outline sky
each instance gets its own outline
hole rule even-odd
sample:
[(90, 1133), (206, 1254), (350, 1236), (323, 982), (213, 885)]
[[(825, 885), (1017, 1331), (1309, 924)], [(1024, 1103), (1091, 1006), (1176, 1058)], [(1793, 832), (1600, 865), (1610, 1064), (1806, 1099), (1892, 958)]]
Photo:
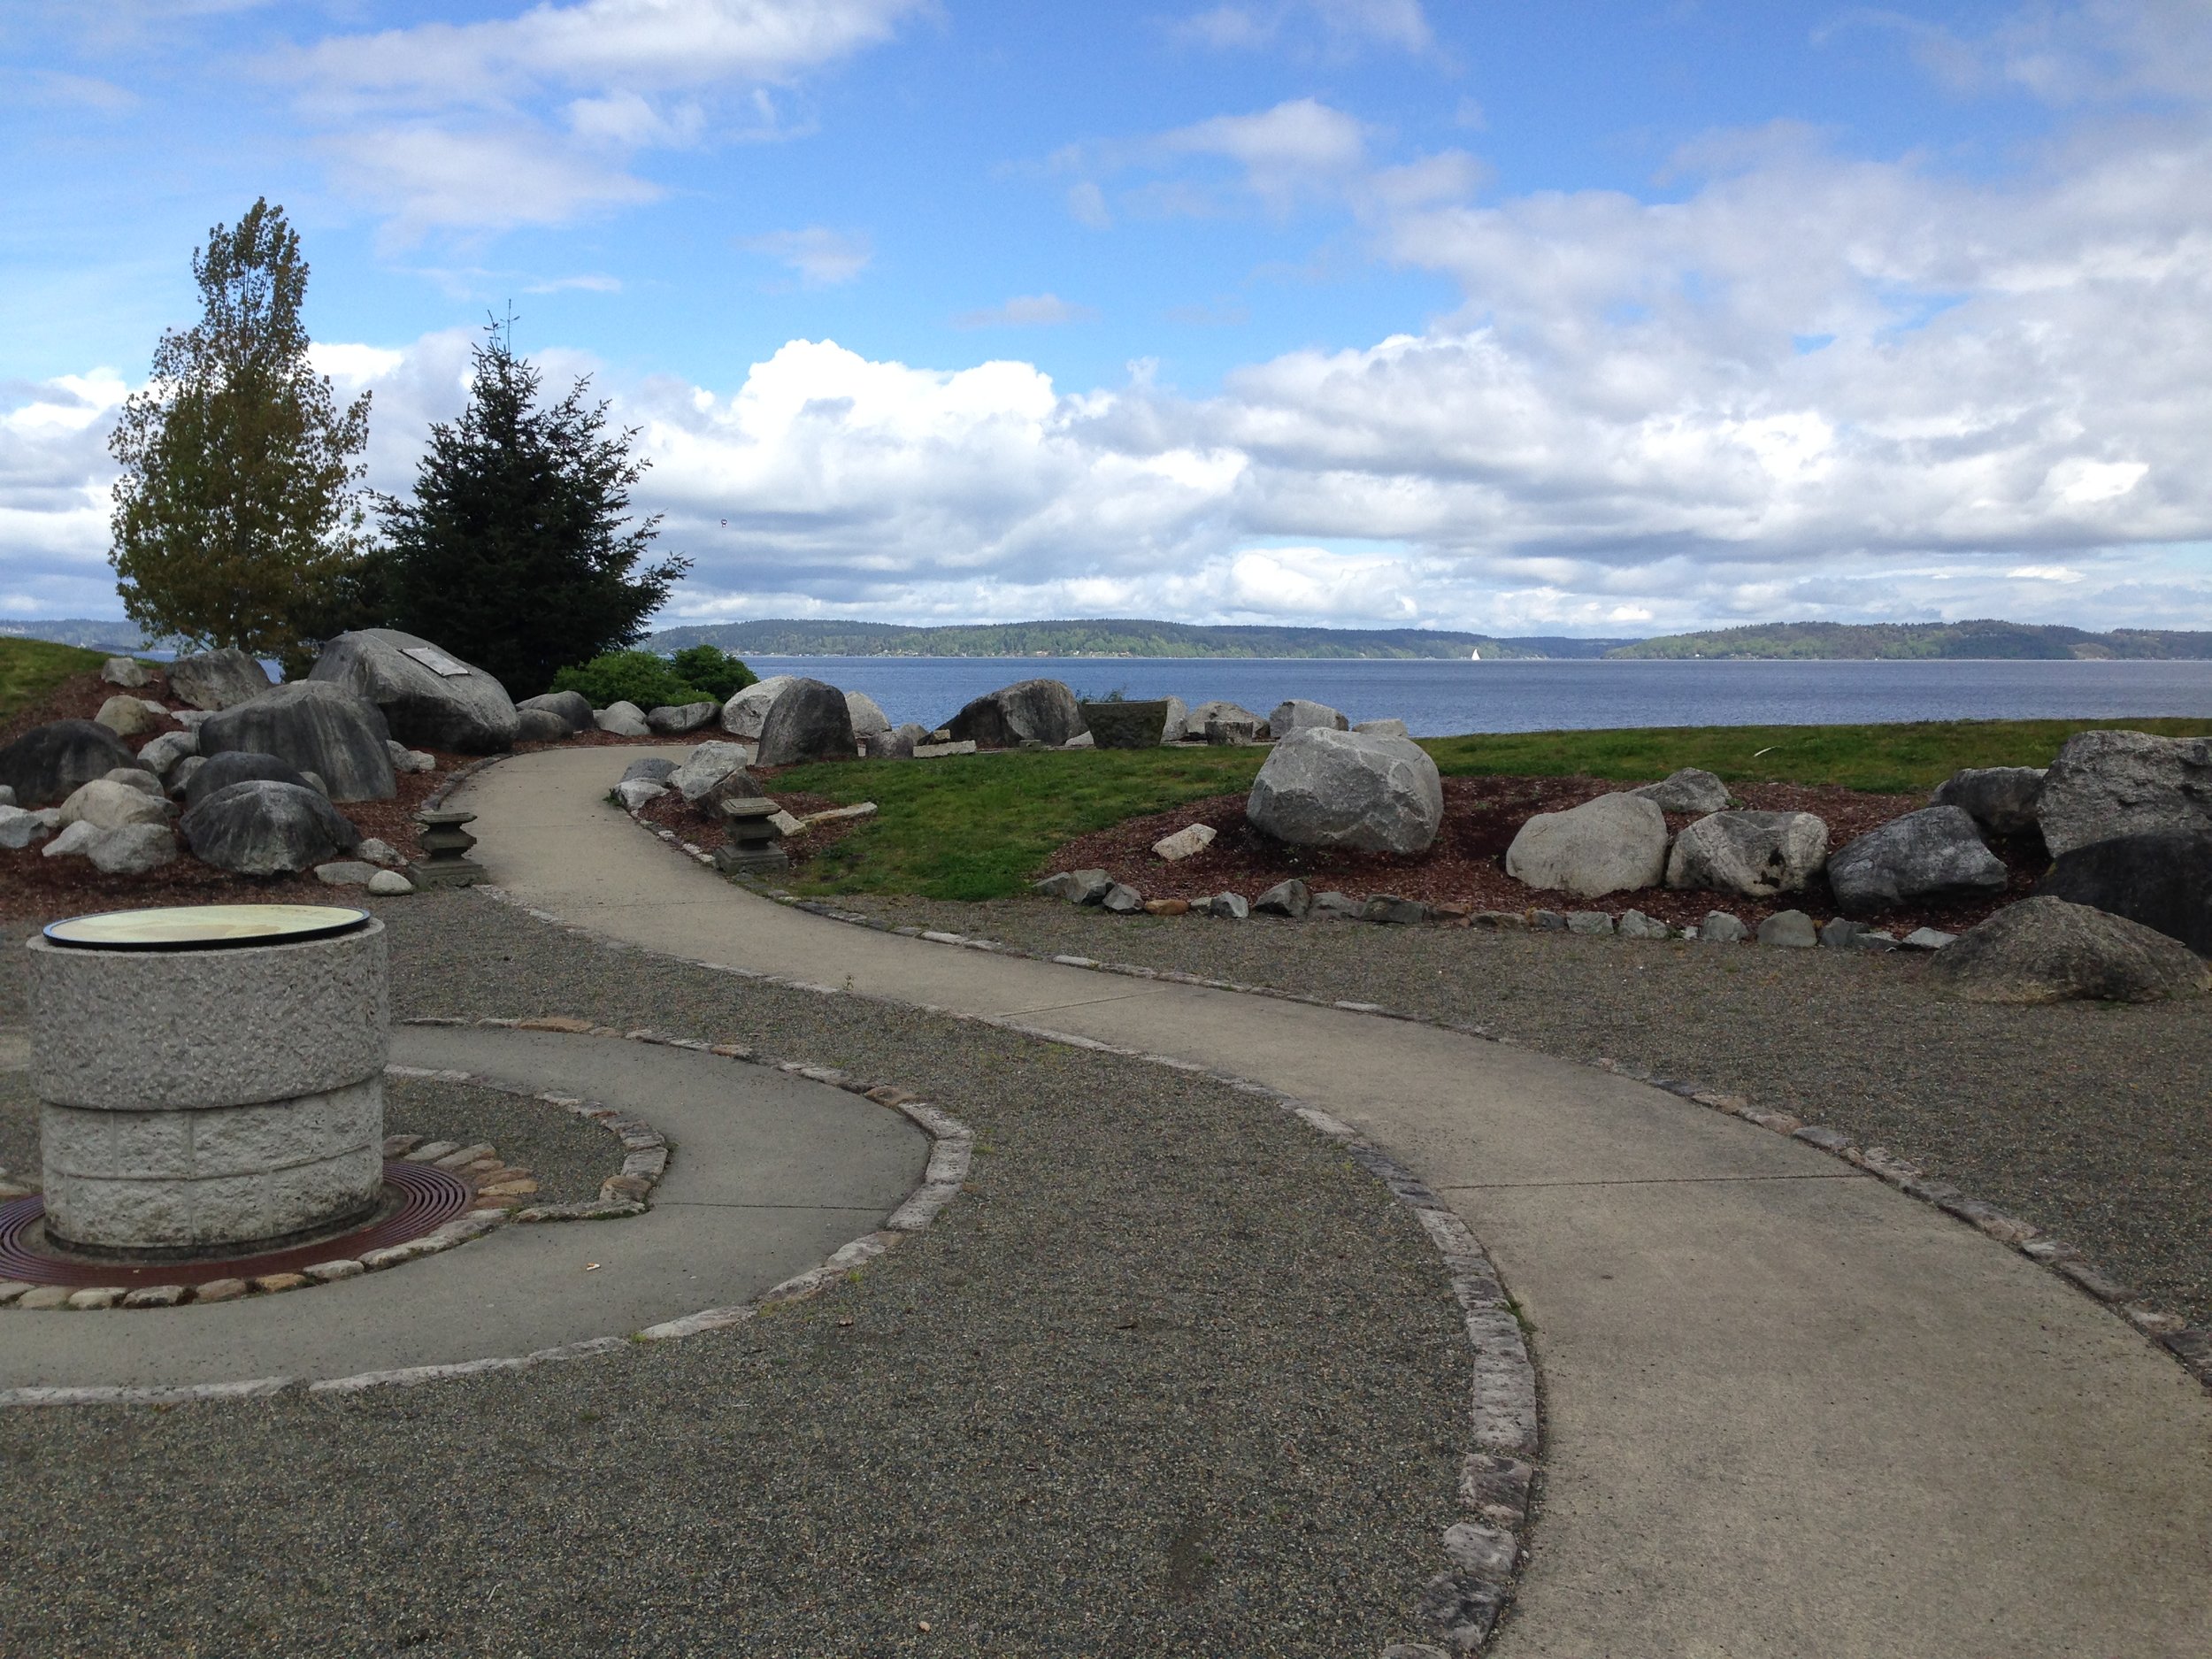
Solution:
[(373, 393), (369, 483), (405, 493), (430, 426), (464, 407), (470, 344), (497, 312), (556, 393), (584, 375), (651, 465), (636, 498), (693, 566), (662, 622), (818, 616), (936, 623), (1083, 616), (1626, 635), (1774, 620), (1920, 621), (1993, 616), (2089, 626), (2212, 628), (2212, 8), (2200, 0), (1965, 0), (1863, 6), (1778, 0), (1188, 0), (1067, 6), (918, 0), (8, 0), (0, 27), (0, 616), (120, 616), (108, 557), (109, 432), (164, 331), (194, 321), (193, 250), (265, 195), (303, 235), (316, 362), (342, 396)]

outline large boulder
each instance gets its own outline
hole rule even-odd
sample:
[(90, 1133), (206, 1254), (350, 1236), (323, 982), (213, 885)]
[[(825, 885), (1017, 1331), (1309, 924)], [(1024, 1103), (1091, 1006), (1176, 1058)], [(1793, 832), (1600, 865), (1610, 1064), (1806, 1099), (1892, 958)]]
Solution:
[(2055, 856), (2094, 842), (2149, 833), (2212, 831), (2212, 738), (2168, 739), (2132, 731), (2109, 730), (2079, 733), (2062, 746), (2043, 781), (2036, 812), (2048, 849)]
[(597, 729), (613, 735), (629, 737), (651, 735), (644, 711), (630, 702), (618, 700), (594, 714), (594, 723)]
[(94, 718), (96, 722), (123, 738), (144, 735), (157, 729), (161, 723), (161, 716), (142, 699), (118, 694), (106, 699)]
[(864, 692), (849, 691), (845, 695), (850, 722), (856, 742), (864, 744), (872, 736), (892, 730), (892, 724), (880, 706)]
[(130, 824), (104, 828), (88, 819), (81, 819), (65, 828), (41, 849), (45, 857), (82, 856), (104, 875), (142, 875), (172, 862), (177, 855), (174, 833), (166, 822)]
[(89, 720), (62, 720), (34, 727), (0, 751), (0, 785), (12, 788), (18, 807), (36, 808), (59, 803), (83, 784), (103, 777), (111, 769), (135, 764), (130, 750), (111, 730)]
[(274, 755), (235, 749), (206, 758), (183, 786), (188, 810), (212, 793), (242, 781), (265, 780), (309, 787), (301, 771)]
[(1839, 906), (1846, 913), (1863, 914), (1916, 902), (2002, 892), (2008, 878), (2006, 867), (1984, 843), (1973, 818), (1960, 807), (1943, 804), (1906, 814), (1850, 842), (1828, 860), (1827, 875)]
[(1929, 799), (1932, 805), (1955, 805), (1967, 811), (1985, 832), (2002, 836), (2022, 835), (2037, 829), (2039, 803), (2047, 769), (2024, 767), (1962, 768), (1937, 787)]
[(664, 735), (678, 735), (688, 733), (713, 723), (720, 712), (720, 703), (710, 700), (678, 705), (659, 705), (647, 711), (646, 721), (650, 731)]
[(1440, 778), (1427, 753), (1407, 740), (1311, 727), (1295, 732), (1274, 749), (1255, 779), (1248, 801), (1248, 819), (1262, 832), (1288, 844), (1411, 855), (1425, 852), (1432, 843), (1441, 824), (1443, 804)]
[(2135, 1002), (2198, 995), (2212, 985), (2212, 970), (2186, 946), (2130, 919), (2052, 896), (2039, 895), (2005, 908), (1938, 951), (1927, 969), (1932, 985), (1963, 1000), (2008, 1003), (2038, 1003), (2086, 998)]
[(723, 706), (721, 722), (724, 730), (733, 736), (757, 742), (770, 711), (780, 695), (795, 681), (795, 676), (782, 674), (765, 678), (737, 691)]
[[(687, 802), (695, 804), (705, 798), (724, 779), (746, 768), (749, 757), (747, 747), (734, 742), (714, 741), (701, 743), (691, 749), (680, 764), (657, 780), (679, 791)], [(649, 775), (634, 767), (624, 774), (626, 782)]]
[(143, 663), (131, 657), (120, 656), (107, 658), (100, 673), (103, 681), (128, 689), (142, 688), (150, 682), (150, 674)]
[[(1726, 893), (1747, 898), (1765, 898), (1801, 890), (1826, 861), (1829, 839), (1827, 825), (1815, 815), (1800, 812), (1736, 810), (1717, 811), (1690, 825), (1678, 838), (1667, 862), (1665, 879), (1669, 887)], [(1631, 793), (1663, 806), (1646, 787)]]
[(264, 695), (211, 716), (200, 728), (201, 753), (211, 760), (226, 751), (248, 751), (274, 756), (303, 772), (311, 771), (323, 778), (334, 800), (391, 799), (396, 792), (387, 720), (379, 707), (330, 680), (311, 679), (275, 687)]
[(194, 856), (213, 867), (235, 873), (261, 876), (303, 872), (356, 848), (361, 840), (357, 828), (319, 793), (303, 786), (263, 780), (237, 782), (205, 796), (188, 811), (179, 825)]
[(1317, 727), (1345, 731), (1350, 728), (1348, 718), (1337, 710), (1317, 703), (1302, 699), (1288, 699), (1276, 705), (1267, 722), (1268, 734), (1279, 741), (1296, 730)]
[(1708, 814), (1721, 812), (1729, 805), (1729, 793), (1724, 781), (1711, 772), (1694, 768), (1679, 769), (1663, 780), (1628, 792), (1654, 801), (1664, 813)]
[(57, 827), (65, 828), (82, 821), (100, 829), (113, 829), (133, 825), (167, 825), (171, 810), (156, 786), (153, 793), (145, 792), (117, 780), (97, 780), (81, 786), (61, 804)]
[(166, 782), (181, 761), (199, 754), (197, 732), (187, 731), (165, 733), (153, 739), (141, 748), (137, 757), (137, 764)]
[(519, 728), (516, 709), (501, 682), (487, 672), (458, 660), (427, 641), (396, 629), (373, 628), (340, 634), (323, 647), (309, 679), (342, 687), (373, 703), (383, 712), (392, 737), (407, 744), (452, 752), (487, 754), (511, 749)]
[(1063, 681), (1036, 678), (1005, 687), (972, 701), (948, 724), (953, 741), (974, 741), (980, 748), (1013, 748), (1030, 742), (1057, 748), (1088, 729), (1073, 693)]
[(572, 734), (572, 729), (560, 715), (549, 710), (525, 708), (518, 706), (517, 742), (557, 742), (565, 741)]
[(2035, 892), (2128, 918), (2182, 942), (2201, 956), (2212, 956), (2212, 833), (2166, 832), (2121, 837), (2078, 848), (2059, 856)]
[(593, 710), (588, 698), (579, 692), (571, 690), (550, 692), (526, 699), (516, 705), (518, 712), (534, 710), (551, 714), (561, 719), (570, 734), (593, 728)]
[(1562, 812), (1534, 814), (1518, 830), (1505, 856), (1506, 874), (1534, 888), (1568, 892), (1587, 897), (1657, 886), (1665, 873), (1668, 836), (1663, 815), (1655, 803), (1637, 795), (1617, 793), (1601, 795)]
[(1166, 704), (1161, 742), (1164, 745), (1182, 741), (1188, 732), (1189, 710), (1181, 699), (1171, 696), (1164, 700)]
[(756, 763), (763, 766), (778, 766), (815, 760), (855, 758), (857, 749), (845, 695), (837, 688), (814, 679), (794, 679), (774, 701), (761, 731)]
[(200, 654), (180, 657), (169, 666), (168, 680), (173, 696), (196, 709), (204, 710), (225, 710), (269, 693), (273, 684), (259, 661), (242, 649), (224, 648)]

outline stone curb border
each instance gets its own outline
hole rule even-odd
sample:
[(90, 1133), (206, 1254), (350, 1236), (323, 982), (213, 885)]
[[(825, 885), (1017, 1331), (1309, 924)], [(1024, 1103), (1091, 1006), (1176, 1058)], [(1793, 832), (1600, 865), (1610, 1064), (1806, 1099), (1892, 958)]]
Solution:
[[(773, 1059), (741, 1044), (710, 1044), (646, 1028), (621, 1032), (565, 1016), (513, 1018), (420, 1018), (396, 1022), (401, 1025), (551, 1031), (659, 1044), (757, 1064), (831, 1085), (900, 1112), (932, 1139), (933, 1147), (922, 1182), (879, 1229), (845, 1244), (824, 1262), (736, 1306), (705, 1309), (621, 1336), (594, 1338), (512, 1356), (401, 1368), (316, 1380), (277, 1376), (217, 1383), (159, 1386), (85, 1385), (0, 1388), (0, 1406), (157, 1405), (263, 1397), (297, 1390), (312, 1395), (342, 1395), (383, 1386), (404, 1386), (495, 1371), (520, 1371), (542, 1363), (628, 1350), (634, 1344), (672, 1340), (735, 1325), (778, 1305), (813, 1298), (931, 1223), (967, 1178), (972, 1151), (973, 1133), (964, 1122), (897, 1086), (852, 1078), (836, 1068)], [(433, 1255), (491, 1232), (503, 1222), (597, 1219), (642, 1213), (645, 1202), (626, 1199), (616, 1202), (536, 1206), (505, 1217), (466, 1217), (392, 1250)], [(483, 1084), (471, 1073), (406, 1067), (402, 1074)], [(591, 1103), (510, 1087), (506, 1091), (579, 1110)], [(657, 1153), (664, 1162), (666, 1142), (648, 1128), (657, 1147), (636, 1148), (625, 1159)], [(428, 1248), (420, 1248), (450, 1229), (454, 1235)]]
[[(1880, 1147), (1859, 1148), (1840, 1130), (1807, 1123), (1790, 1113), (1759, 1110), (1740, 1095), (1600, 1057), (1573, 1062), (1656, 1087), (1816, 1148), (1973, 1227), (2053, 1271), (2085, 1294), (2114, 1310), (2212, 1390), (2212, 1325), (2191, 1325), (2180, 1317), (2154, 1308), (2090, 1262), (2078, 1248), (1965, 1193)], [(1473, 1023), (1440, 1019), (1369, 1002), (1328, 999), (1272, 987), (1071, 955), (1048, 953), (980, 938), (902, 926), (778, 890), (755, 886), (752, 889), (780, 903), (838, 922), (939, 944), (1124, 976), (1233, 992), (1391, 1019), (1517, 1047), (1517, 1040)]]
[[(699, 962), (606, 937), (520, 901), (500, 887), (480, 884), (474, 891), (606, 949), (628, 951), (760, 984), (912, 1010), (960, 1023), (988, 1026), (1046, 1042), (1138, 1061), (1208, 1079), (1272, 1102), (1334, 1143), (1413, 1213), (1442, 1260), (1462, 1311), (1473, 1360), (1469, 1424), (1474, 1449), (1463, 1455), (1457, 1497), (1465, 1518), (1447, 1528), (1441, 1540), (1448, 1566), (1424, 1583), (1414, 1618), (1424, 1632), (1444, 1644), (1393, 1643), (1380, 1659), (1448, 1659), (1479, 1650), (1510, 1601), (1528, 1552), (1528, 1532), (1540, 1469), (1542, 1427), (1539, 1373), (1517, 1310), (1489, 1256), (1465, 1225), (1420, 1179), (1340, 1119), (1268, 1085), (1177, 1056), (1151, 1053), (1002, 1017), (972, 1014), (723, 964)], [(786, 1065), (782, 1069), (850, 1087), (836, 1069)], [(649, 1033), (644, 1039), (720, 1053), (720, 1048)], [(936, 1183), (935, 1156), (922, 1194)], [(723, 1310), (710, 1310), (692, 1318), (718, 1320)], [(838, 1256), (817, 1273), (833, 1271)]]

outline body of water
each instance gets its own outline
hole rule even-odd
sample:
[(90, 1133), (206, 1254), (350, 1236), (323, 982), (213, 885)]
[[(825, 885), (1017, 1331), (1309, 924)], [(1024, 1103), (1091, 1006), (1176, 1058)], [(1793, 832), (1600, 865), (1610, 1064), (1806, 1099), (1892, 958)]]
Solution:
[(2161, 716), (2212, 718), (2212, 661), (1507, 661), (1311, 659), (774, 657), (749, 657), (755, 672), (806, 675), (873, 696), (894, 721), (941, 726), (971, 698), (1024, 678), (1057, 678), (1090, 697), (1119, 690), (1131, 699), (1179, 696), (1189, 704), (1221, 698), (1265, 716), (1283, 698), (1303, 697), (1331, 705), (1357, 720), (1396, 717), (1422, 737), (1480, 732), (1720, 725), (1825, 724), (1993, 718), (2122, 719)]

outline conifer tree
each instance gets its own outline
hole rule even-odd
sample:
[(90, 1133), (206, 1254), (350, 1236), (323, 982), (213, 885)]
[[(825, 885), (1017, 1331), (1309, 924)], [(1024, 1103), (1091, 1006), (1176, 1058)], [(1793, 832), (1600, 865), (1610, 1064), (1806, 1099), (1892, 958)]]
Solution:
[(629, 453), (635, 430), (606, 431), (606, 403), (586, 403), (588, 379), (579, 379), (557, 404), (539, 406), (540, 373), (511, 349), (511, 318), (488, 326), (484, 341), (473, 348), (470, 401), (455, 422), (434, 424), (411, 500), (383, 498), (382, 598), (395, 626), (426, 636), (497, 676), (517, 699), (545, 691), (557, 671), (635, 642), (691, 561), (677, 554), (637, 570), (658, 531), (658, 514), (631, 522), (629, 490), (650, 463)]
[(217, 225), (192, 261), (204, 310), (196, 326), (163, 334), (147, 388), (128, 399), (109, 446), (124, 472), (113, 495), (111, 556), (127, 614), (152, 637), (177, 636), (192, 648), (230, 646), (282, 659), (289, 674), (305, 671), (319, 637), (353, 602), (365, 554), (357, 457), (367, 442), (368, 395), (340, 410), (327, 379), (312, 372), (301, 312), (309, 269), (282, 210), (262, 198), (232, 227)]

